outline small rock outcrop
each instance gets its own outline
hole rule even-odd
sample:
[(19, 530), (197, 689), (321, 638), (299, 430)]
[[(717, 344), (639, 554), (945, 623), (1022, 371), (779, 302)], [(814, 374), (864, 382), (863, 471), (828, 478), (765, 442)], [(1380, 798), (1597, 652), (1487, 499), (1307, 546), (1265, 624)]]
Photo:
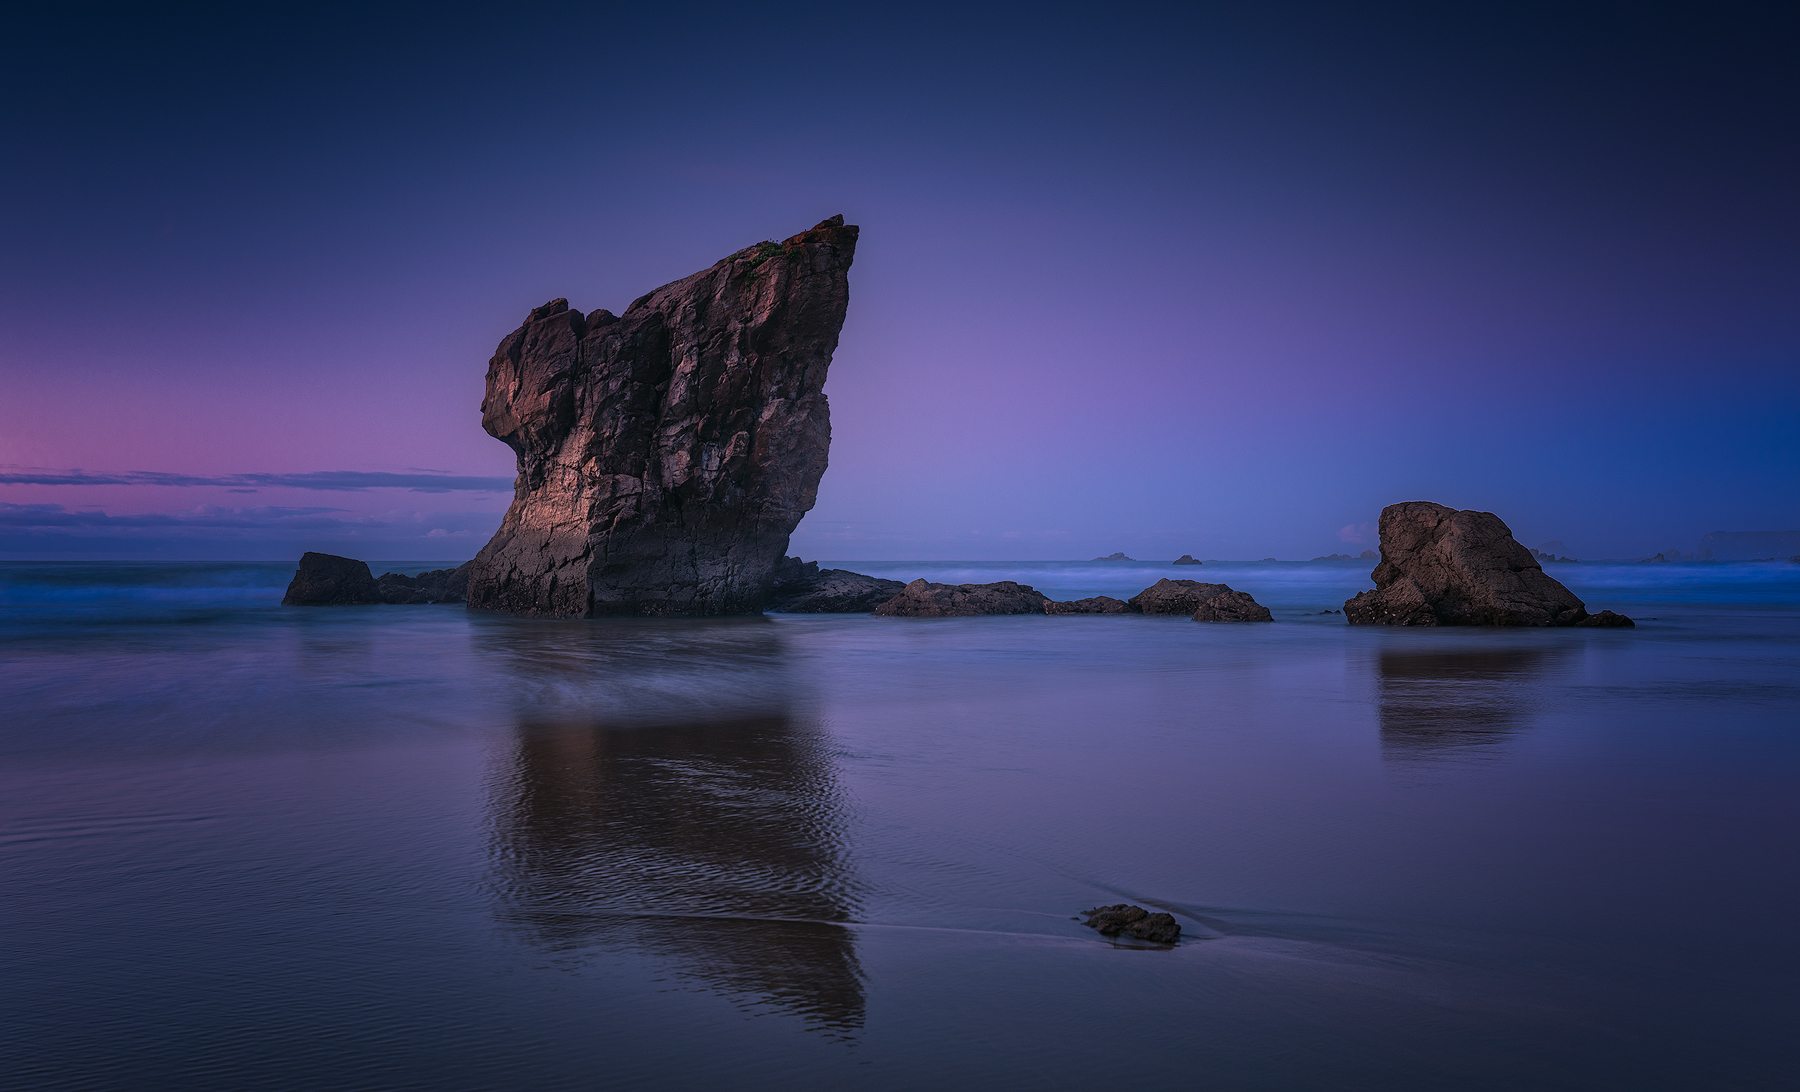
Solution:
[(1045, 606), (1045, 613), (1053, 615), (1098, 614), (1120, 614), (1131, 613), (1132, 609), (1129, 604), (1113, 597), (1101, 595), (1070, 601), (1061, 601), (1047, 600)]
[(377, 603), (381, 601), (377, 581), (365, 562), (337, 555), (308, 551), (303, 554), (282, 601), (283, 605), (344, 605)]
[(1083, 910), (1084, 925), (1108, 937), (1124, 936), (1153, 943), (1171, 945), (1179, 940), (1181, 929), (1175, 918), (1167, 912), (1151, 912), (1133, 904), (1115, 904)]
[(1597, 613), (1589, 615), (1577, 623), (1578, 626), (1598, 628), (1635, 628), (1635, 622), (1630, 618), (1610, 610), (1603, 610)]
[(1357, 559), (1352, 555), (1341, 553), (1334, 553), (1316, 557), (1310, 560), (1316, 563), (1319, 562), (1329, 562), (1352, 561)]
[(827, 459), (830, 431), (824, 385), (848, 306), (848, 279), (859, 230), (838, 216), (779, 243), (760, 243), (637, 299), (619, 316), (603, 309), (581, 314), (560, 298), (532, 311), (522, 326), (502, 340), (489, 365), (482, 413), (484, 429), (513, 449), (518, 464), (514, 498), (497, 533), (471, 563), (468, 601), (472, 607), (522, 614), (558, 616), (751, 613), (762, 609), (792, 531), (814, 502)]
[(1381, 559), (1371, 574), (1376, 586), (1346, 602), (1343, 609), (1350, 624), (1526, 626), (1573, 626), (1590, 617), (1581, 600), (1543, 570), (1530, 551), (1515, 540), (1507, 526), (1492, 513), (1454, 509), (1430, 502), (1414, 501), (1387, 506), (1380, 516)]
[(341, 556), (308, 551), (303, 555), (282, 601), (286, 605), (419, 604), (464, 602), (467, 594), (467, 564), (453, 569), (434, 570), (411, 576), (391, 571), (376, 579), (365, 562)]
[(1185, 614), (1197, 621), (1212, 622), (1272, 622), (1272, 613), (1247, 594), (1223, 584), (1164, 578), (1129, 600), (1129, 608), (1148, 615), (1164, 615)]
[(1190, 554), (1184, 553), (1172, 563), (1176, 565), (1190, 565), (1197, 566), (1203, 564), (1200, 560), (1195, 558)]
[(873, 613), (880, 616), (901, 617), (948, 617), (997, 615), (1045, 614), (1048, 599), (1034, 588), (1012, 581), (978, 584), (945, 585), (917, 579), (903, 586), (900, 592), (875, 607)]
[(902, 581), (872, 577), (842, 569), (821, 569), (817, 563), (786, 556), (776, 567), (766, 608), (771, 611), (802, 613), (866, 613), (898, 594), (905, 586)]
[(1121, 552), (1115, 552), (1109, 555), (1097, 557), (1091, 560), (1101, 562), (1130, 562), (1136, 560)]
[(394, 604), (433, 604), (466, 602), (467, 595), (469, 562), (450, 569), (432, 570), (409, 576), (396, 572), (385, 573), (377, 579), (377, 594), (382, 602)]

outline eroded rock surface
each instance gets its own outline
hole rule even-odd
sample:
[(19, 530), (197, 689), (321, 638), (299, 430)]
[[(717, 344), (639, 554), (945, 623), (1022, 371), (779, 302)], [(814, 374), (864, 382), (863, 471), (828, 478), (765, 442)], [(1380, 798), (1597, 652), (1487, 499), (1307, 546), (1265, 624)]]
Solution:
[[(1387, 506), (1380, 516), (1381, 559), (1371, 574), (1376, 586), (1344, 603), (1346, 618), (1352, 624), (1527, 626), (1567, 626), (1581, 624), (1590, 615), (1580, 599), (1545, 572), (1530, 551), (1515, 540), (1507, 526), (1493, 513), (1454, 509), (1430, 502), (1414, 501)], [(1630, 620), (1614, 614), (1615, 620), (1594, 625), (1623, 625)]]
[(482, 426), (515, 451), (518, 468), (514, 499), (498, 532), (471, 564), (468, 602), (475, 607), (532, 615), (715, 614), (760, 611), (793, 528), (814, 503), (830, 439), (828, 406), (822, 389), (846, 313), (857, 228), (835, 217), (780, 243), (761, 243), (637, 299), (620, 316), (601, 309), (582, 315), (560, 298), (532, 311), (523, 326), (502, 340), (489, 366)]
[(1272, 621), (1271, 613), (1247, 594), (1235, 590), (1224, 584), (1164, 578), (1129, 600), (1129, 608), (1151, 615), (1187, 614), (1196, 621), (1217, 622), (1245, 622)]
[(947, 585), (929, 582), (921, 578), (906, 584), (899, 593), (874, 608), (873, 613), (882, 616), (905, 617), (947, 617), (991, 615), (1045, 614), (1048, 599), (1034, 588), (1012, 581), (978, 584)]
[(906, 586), (902, 581), (873, 577), (842, 569), (821, 569), (817, 563), (786, 556), (776, 567), (765, 609), (781, 612), (812, 613), (866, 613), (893, 597)]
[(1167, 912), (1151, 912), (1133, 904), (1113, 904), (1083, 911), (1085, 925), (1108, 937), (1124, 936), (1160, 944), (1174, 944), (1179, 940), (1181, 929), (1175, 918)]

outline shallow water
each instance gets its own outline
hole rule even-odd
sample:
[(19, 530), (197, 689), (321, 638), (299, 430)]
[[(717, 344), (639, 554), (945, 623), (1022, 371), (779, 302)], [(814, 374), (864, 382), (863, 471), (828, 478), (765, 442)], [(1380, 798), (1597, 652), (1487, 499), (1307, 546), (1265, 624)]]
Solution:
[[(1770, 1087), (1792, 1080), (1799, 998), (1800, 565), (1554, 566), (1587, 603), (1638, 616), (1637, 631), (1386, 631), (1347, 627), (1327, 610), (1367, 583), (1368, 563), (1166, 565), (854, 563), (881, 576), (1024, 580), (1057, 597), (1132, 593), (1163, 575), (1227, 581), (1275, 609), (1275, 626), (1215, 626), (1140, 616), (929, 620), (788, 616), (726, 621), (523, 622), (440, 607), (281, 609), (282, 566), (0, 566), (0, 1072), (23, 1087), (779, 1085), (783, 1087), (1139, 1084), (1148, 1087)], [(1082, 907), (1126, 899), (1176, 912), (1187, 939), (1172, 951), (1116, 948), (1071, 920)]]

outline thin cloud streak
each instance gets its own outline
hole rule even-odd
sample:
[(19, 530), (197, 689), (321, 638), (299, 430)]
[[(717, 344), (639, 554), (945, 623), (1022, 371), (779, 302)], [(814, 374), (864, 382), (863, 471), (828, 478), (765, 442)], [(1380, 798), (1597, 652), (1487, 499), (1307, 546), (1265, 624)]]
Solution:
[(401, 490), (424, 493), (473, 492), (496, 493), (510, 492), (513, 486), (512, 478), (460, 475), (425, 470), (406, 472), (318, 471), (292, 473), (242, 473), (218, 475), (201, 475), (148, 471), (106, 472), (23, 467), (0, 468), (0, 486), (13, 485), (57, 486), (129, 486), (226, 488), (234, 491), (279, 488), (342, 492), (357, 492), (380, 489)]

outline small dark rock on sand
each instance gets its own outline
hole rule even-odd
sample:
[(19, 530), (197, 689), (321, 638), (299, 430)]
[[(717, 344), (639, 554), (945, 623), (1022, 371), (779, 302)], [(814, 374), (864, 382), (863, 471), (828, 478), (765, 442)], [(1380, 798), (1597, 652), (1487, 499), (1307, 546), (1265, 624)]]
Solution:
[(1159, 944), (1175, 944), (1180, 938), (1180, 926), (1171, 914), (1164, 912), (1150, 912), (1139, 906), (1128, 904), (1115, 904), (1082, 911), (1085, 920), (1083, 924), (1108, 937), (1124, 936)]

